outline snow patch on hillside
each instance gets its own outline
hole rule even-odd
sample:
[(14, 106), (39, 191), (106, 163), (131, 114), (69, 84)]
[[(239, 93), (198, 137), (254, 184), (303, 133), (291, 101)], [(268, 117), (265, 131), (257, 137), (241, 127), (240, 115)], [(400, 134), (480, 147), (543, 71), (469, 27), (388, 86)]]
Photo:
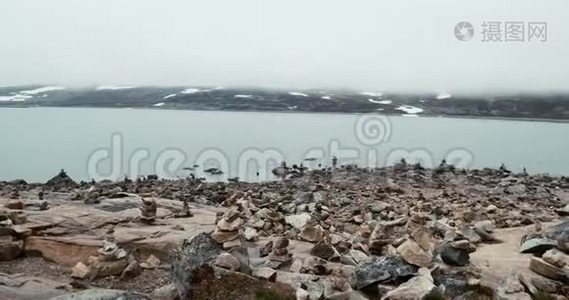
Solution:
[(380, 104), (389, 105), (387, 104), (392, 104), (392, 101), (390, 100), (382, 100), (368, 99), (370, 102)]
[(309, 95), (305, 94), (306, 93), (296, 92), (289, 92), (290, 95), (294, 96), (309, 97)]
[(20, 92), (21, 94), (34, 95), (51, 91), (62, 90), (66, 89), (64, 87), (54, 86), (48, 86), (46, 87), (39, 88), (32, 90), (22, 91)]
[(415, 114), (423, 112), (424, 110), (420, 108), (408, 105), (403, 105), (396, 108), (397, 110), (401, 110), (407, 113), (408, 114)]
[(48, 97), (45, 93), (52, 91), (60, 90), (64, 90), (65, 88), (64, 87), (52, 86), (47, 86), (45, 87), (38, 88), (31, 90), (27, 90), (21, 91), (17, 93), (13, 93), (10, 95), (4, 96), (0, 96), (0, 101), (6, 101), (19, 102), (28, 100), (34, 98), (34, 95), (43, 94), (42, 98)]

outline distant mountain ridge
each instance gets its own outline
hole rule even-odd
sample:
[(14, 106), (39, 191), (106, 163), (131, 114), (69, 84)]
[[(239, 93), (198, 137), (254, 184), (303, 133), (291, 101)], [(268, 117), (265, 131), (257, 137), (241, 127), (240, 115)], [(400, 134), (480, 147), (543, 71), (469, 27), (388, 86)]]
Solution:
[(422, 115), (431, 116), (494, 117), (514, 118), (569, 119), (569, 94), (529, 94), (490, 96), (457, 96), (446, 93), (432, 94), (425, 93), (421, 94), (386, 93), (358, 91), (294, 90), (261, 89), (253, 88), (191, 87), (105, 86), (89, 88), (70, 88), (55, 86), (30, 85), (14, 87), (0, 87), (0, 107), (89, 107), (136, 108), (207, 110), (238, 111), (270, 111), (355, 113), (376, 112), (393, 115), (418, 116)]

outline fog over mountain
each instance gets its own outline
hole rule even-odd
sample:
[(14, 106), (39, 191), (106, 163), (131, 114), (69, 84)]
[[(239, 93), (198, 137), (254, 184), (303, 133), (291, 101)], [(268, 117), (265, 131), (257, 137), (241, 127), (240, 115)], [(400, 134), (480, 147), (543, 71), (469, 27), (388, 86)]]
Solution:
[[(569, 27), (564, 0), (536, 1), (524, 0), (460, 2), (451, 0), (437, 1), (379, 1), (375, 0), (347, 1), (313, 0), (309, 1), (225, 0), (192, 1), (110, 0), (88, 1), (59, 0), (0, 1), (0, 34), (3, 38), (0, 50), (0, 86), (37, 84), (44, 85), (85, 86), (89, 85), (230, 86), (301, 88), (347, 88), (384, 91), (469, 92), (566, 90), (569, 85), (569, 62), (565, 57), (569, 50)], [(547, 22), (547, 42), (481, 42), (481, 24), (486, 21)], [(475, 30), (473, 39), (464, 43), (456, 39), (452, 31), (459, 21), (471, 21)]]

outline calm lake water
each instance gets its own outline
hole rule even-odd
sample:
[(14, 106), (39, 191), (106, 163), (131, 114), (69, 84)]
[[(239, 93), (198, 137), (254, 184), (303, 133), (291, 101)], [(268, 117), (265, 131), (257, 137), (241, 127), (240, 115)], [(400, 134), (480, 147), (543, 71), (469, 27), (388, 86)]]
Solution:
[(569, 176), (569, 124), (563, 123), (416, 117), (386, 117), (370, 115), (232, 112), (180, 111), (129, 109), (47, 108), (28, 108), (24, 109), (0, 109), (0, 180), (24, 179), (31, 182), (44, 182), (63, 168), (76, 180), (133, 177), (142, 174), (157, 174), (170, 177), (187, 176), (190, 171), (181, 168), (199, 165), (194, 171), (197, 176), (204, 177), (203, 169), (216, 166), (224, 171), (223, 175), (207, 176), (212, 180), (222, 180), (228, 177), (238, 176), (246, 180), (262, 180), (270, 177), (269, 170), (282, 160), (297, 164), (309, 157), (316, 160), (304, 161), (306, 166), (329, 165), (331, 155), (338, 156), (340, 164), (349, 163), (384, 166), (405, 157), (409, 161), (419, 161), (428, 166), (436, 165), (444, 158), (459, 165), (472, 168), (497, 167), (502, 163), (514, 171), (519, 171), (525, 166), (530, 173), (548, 173)]

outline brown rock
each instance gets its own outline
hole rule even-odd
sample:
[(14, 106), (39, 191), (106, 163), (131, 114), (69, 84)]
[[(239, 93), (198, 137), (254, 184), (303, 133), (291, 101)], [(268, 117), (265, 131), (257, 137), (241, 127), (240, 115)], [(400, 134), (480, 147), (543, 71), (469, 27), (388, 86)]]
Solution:
[(272, 252), (273, 246), (273, 241), (270, 241), (264, 245), (260, 250), (260, 256), (263, 257), (267, 256), (268, 255)]
[(1, 241), (0, 244), (0, 261), (7, 261), (12, 260), (16, 258), (21, 254), (24, 244), (22, 240), (12, 241), (7, 241)]
[(127, 266), (129, 262), (125, 259), (114, 261), (100, 261), (91, 267), (94, 270), (96, 277), (100, 277), (115, 276), (121, 275)]
[(236, 239), (234, 240), (228, 241), (224, 243), (223, 244), (223, 248), (226, 250), (236, 247), (238, 247), (242, 246), (241, 240), (240, 239)]
[(283, 237), (278, 237), (274, 242), (274, 243), (273, 247), (277, 249), (287, 248), (289, 244), (289, 240), (287, 238)]
[(434, 243), (432, 233), (427, 229), (424, 227), (420, 226), (416, 228), (416, 229), (412, 231), (410, 235), (413, 239), (423, 250), (428, 251), (433, 251), (434, 249)]
[(387, 293), (382, 299), (401, 300), (409, 300), (422, 299), (430, 293), (436, 288), (434, 281), (431, 275), (429, 270), (425, 268), (420, 268), (418, 276), (412, 278), (395, 289)]
[(120, 277), (122, 280), (130, 279), (134, 278), (141, 274), (143, 270), (142, 269), (140, 265), (136, 260), (132, 259), (122, 273)]
[(237, 231), (242, 224), (244, 223), (243, 219), (239, 218), (237, 218), (232, 221), (228, 221), (227, 219), (223, 219), (218, 222), (217, 224), (217, 228), (223, 231)]
[(79, 262), (72, 268), (72, 272), (71, 277), (73, 278), (80, 279), (84, 279), (88, 276), (90, 272), (90, 268), (89, 268), (84, 264), (81, 262)]
[(222, 231), (216, 229), (211, 235), (212, 238), (217, 242), (221, 244), (238, 238), (240, 234), (239, 233), (238, 231), (230, 231), (232, 232)]
[(323, 240), (318, 243), (311, 249), (310, 254), (323, 259), (333, 261), (337, 261), (340, 259), (340, 255), (334, 246), (333, 246)]
[(410, 239), (407, 240), (397, 248), (397, 251), (402, 258), (407, 262), (414, 265), (421, 267), (429, 267), (433, 258), (432, 254), (422, 249), (417, 243)]
[(562, 268), (566, 266), (569, 262), (569, 256), (560, 251), (556, 249), (550, 249), (544, 253), (542, 257), (544, 261), (545, 261), (550, 264), (554, 265), (560, 268)]
[(23, 210), (24, 208), (24, 204), (22, 201), (18, 200), (11, 200), (4, 204), (4, 208), (5, 207), (9, 209), (19, 210)]
[(530, 270), (535, 272), (548, 278), (556, 280), (563, 281), (567, 280), (566, 274), (563, 269), (549, 263), (540, 258), (536, 257), (532, 257), (530, 263)]
[(147, 269), (155, 269), (159, 267), (161, 263), (160, 259), (159, 259), (153, 255), (150, 255), (145, 262), (144, 262), (140, 264), (142, 268)]

